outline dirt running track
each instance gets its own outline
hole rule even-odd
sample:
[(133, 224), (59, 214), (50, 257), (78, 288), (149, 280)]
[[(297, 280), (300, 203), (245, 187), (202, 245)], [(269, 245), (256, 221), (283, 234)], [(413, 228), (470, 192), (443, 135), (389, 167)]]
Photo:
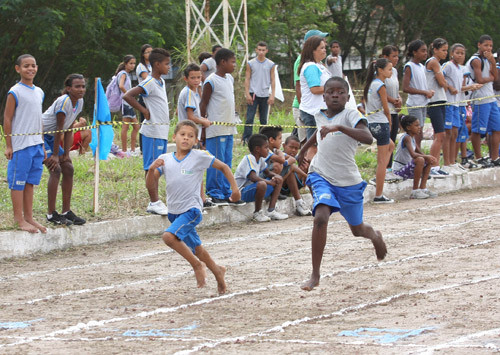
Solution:
[(217, 262), (227, 266), (228, 294), (217, 296), (215, 280), (210, 276), (206, 288), (198, 290), (189, 265), (163, 245), (159, 236), (103, 245), (80, 248), (35, 257), (0, 261), (0, 353), (65, 354), (105, 353), (110, 354), (139, 353), (251, 353), (420, 354), (428, 353), (487, 354), (500, 351), (500, 188), (462, 192), (422, 201), (407, 200), (391, 205), (366, 205), (364, 219), (383, 232), (389, 251), (386, 260), (377, 263), (371, 242), (351, 236), (345, 223), (337, 213), (331, 217), (320, 286), (311, 292), (302, 291), (299, 286), (310, 275), (310, 244), (312, 217), (294, 218), (281, 222), (225, 225), (201, 230), (200, 234), (205, 246)]

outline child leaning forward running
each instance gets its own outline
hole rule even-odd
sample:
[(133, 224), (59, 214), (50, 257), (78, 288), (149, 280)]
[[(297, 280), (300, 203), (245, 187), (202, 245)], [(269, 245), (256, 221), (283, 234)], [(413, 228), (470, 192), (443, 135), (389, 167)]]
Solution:
[(346, 81), (339, 77), (332, 77), (324, 84), (324, 98), (327, 108), (318, 112), (315, 116), (318, 128), (316, 132), (307, 142), (299, 155), (300, 162), (304, 152), (313, 144), (318, 143), (318, 151), (311, 163), (306, 183), (312, 190), (314, 202), (313, 207), (314, 222), (312, 236), (312, 262), (313, 270), (310, 278), (301, 288), (309, 291), (319, 285), (320, 275), (320, 266), (326, 242), (328, 219), (333, 212), (340, 212), (348, 223), (353, 235), (370, 239), (374, 246), (378, 260), (384, 259), (387, 252), (381, 233), (363, 221), (363, 192), (367, 183), (362, 179), (354, 158), (358, 143), (372, 144), (373, 137), (367, 127), (366, 119), (359, 114), (357, 110), (346, 109), (345, 106), (349, 99), (349, 87)]
[(200, 194), (201, 185), (204, 172), (210, 167), (220, 170), (229, 181), (232, 190), (231, 201), (238, 201), (241, 197), (230, 168), (206, 151), (194, 150), (193, 146), (198, 143), (198, 127), (191, 121), (187, 120), (179, 122), (174, 131), (173, 138), (176, 144), (176, 153), (161, 154), (150, 166), (146, 178), (146, 183), (150, 196), (158, 193), (158, 181), (161, 175), (165, 175), (167, 202), (169, 209), (168, 218), (171, 224), (165, 231), (162, 237), (164, 242), (188, 261), (193, 268), (197, 282), (198, 287), (205, 287), (206, 266), (212, 271), (217, 281), (219, 294), (225, 293), (226, 287), (224, 277), (226, 268), (215, 263), (209, 254), (203, 247), (195, 227), (202, 221), (202, 208), (203, 204)]
[(413, 178), (413, 189), (410, 195), (410, 199), (424, 199), (430, 197), (436, 197), (437, 194), (427, 189), (426, 185), (430, 172), (431, 166), (436, 164), (436, 158), (430, 155), (424, 155), (417, 146), (415, 138), (419, 135), (422, 129), (418, 118), (413, 116), (408, 115), (403, 117), (400, 124), (406, 133), (399, 141), (393, 164), (393, 172), (405, 179), (409, 179)]

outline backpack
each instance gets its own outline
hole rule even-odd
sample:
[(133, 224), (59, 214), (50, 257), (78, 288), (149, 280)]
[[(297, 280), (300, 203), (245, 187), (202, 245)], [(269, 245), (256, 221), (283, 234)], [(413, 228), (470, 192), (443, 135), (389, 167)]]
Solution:
[(122, 101), (123, 92), (120, 90), (119, 86), (118, 77), (120, 77), (122, 73), (126, 73), (125, 86), (127, 88), (127, 82), (130, 82), (130, 78), (126, 72), (122, 71), (115, 76), (113, 76), (111, 81), (106, 88), (106, 95), (108, 102), (110, 112), (117, 112), (121, 111)]

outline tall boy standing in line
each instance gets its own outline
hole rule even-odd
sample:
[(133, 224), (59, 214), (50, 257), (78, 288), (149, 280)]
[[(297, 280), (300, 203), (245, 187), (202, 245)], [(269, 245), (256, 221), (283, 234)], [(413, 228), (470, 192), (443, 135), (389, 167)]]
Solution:
[[(245, 94), (247, 105), (246, 124), (253, 125), (257, 107), (259, 110), (259, 119), (261, 125), (266, 125), (268, 116), (269, 106), (274, 104), (275, 94), (275, 63), (266, 57), (268, 50), (267, 44), (262, 41), (257, 44), (256, 52), (257, 57), (249, 61), (246, 66), (245, 85)], [(253, 133), (253, 126), (245, 126), (242, 139), (244, 145)], [(269, 88), (271, 88), (271, 95), (269, 95)]]
[[(234, 70), (236, 65), (236, 60), (235, 55), (230, 49), (220, 48), (215, 55), (215, 59), (217, 66), (216, 72), (210, 75), (204, 82), (202, 98), (200, 105), (201, 117), (206, 117), (212, 122), (220, 122), (232, 124), (236, 124), (235, 117), (234, 80), (231, 74)], [(206, 131), (206, 149), (218, 159), (230, 167), (232, 166), (233, 136), (237, 131), (235, 125), (211, 125), (205, 129)], [(229, 200), (231, 193), (231, 186), (225, 176), (218, 169), (208, 168), (206, 178), (206, 187), (207, 193), (215, 204), (221, 206), (225, 206), (229, 204), (245, 204), (242, 202)]]
[[(33, 81), (38, 69), (35, 58), (31, 55), (25, 54), (18, 57), (16, 61), (15, 70), (20, 74), (21, 80), (9, 90), (4, 113), (4, 130), (6, 141), (5, 157), (9, 160), (7, 171), (7, 178), (12, 200), (14, 219), (20, 229), (33, 233), (46, 232), (46, 228), (33, 219), (33, 205), (34, 185), (39, 185), (43, 170), (43, 163), (45, 156), (43, 145), (42, 105), (44, 97), (44, 92), (33, 84)], [(18, 136), (9, 136), (12, 134), (21, 134)]]
[[(496, 103), (494, 96), (493, 83), (498, 77), (495, 59), (492, 52), (493, 48), (493, 43), (492, 38), (488, 35), (482, 35), (478, 42), (478, 55), (473, 55), (469, 60), (467, 65), (471, 71), (471, 75), (475, 82), (484, 85), (473, 93), (473, 99), (487, 98), (477, 101), (473, 101), (473, 111), (471, 131), (471, 141), (473, 146), (476, 162), (482, 166), (488, 167), (495, 166), (500, 166), (499, 150), (500, 136), (500, 111)], [(481, 135), (491, 132), (490, 151), (490, 159), (482, 158), (481, 147)]]
[[(154, 48), (148, 58), (152, 68), (151, 74), (137, 86), (129, 90), (124, 94), (123, 99), (131, 106), (144, 114), (145, 119), (142, 124), (140, 131), (142, 137), (143, 168), (146, 174), (154, 160), (167, 151), (167, 143), (169, 132), (169, 110), (168, 101), (165, 88), (165, 83), (161, 75), (168, 73), (170, 66), (170, 56), (169, 52), (161, 48)], [(159, 199), (155, 199), (150, 196), (150, 202), (146, 211), (152, 213), (163, 215), (168, 215), (168, 210), (164, 203)], [(146, 107), (144, 107), (135, 99), (139, 94), (143, 97)]]
[(349, 87), (347, 82), (339, 77), (332, 77), (324, 84), (324, 98), (327, 108), (318, 112), (315, 116), (318, 128), (313, 136), (307, 141), (299, 155), (299, 161), (302, 161), (303, 153), (313, 144), (318, 144), (318, 150), (310, 165), (308, 177), (306, 183), (312, 190), (314, 202), (313, 207), (314, 224), (312, 235), (312, 262), (313, 270), (310, 278), (301, 288), (309, 291), (319, 285), (320, 275), (320, 267), (326, 242), (328, 219), (333, 212), (340, 212), (348, 223), (353, 235), (370, 239), (374, 246), (378, 260), (383, 260), (387, 252), (385, 244), (379, 231), (375, 231), (369, 224), (363, 222), (363, 193), (367, 183), (362, 179), (354, 158), (358, 143), (371, 144), (373, 138), (367, 127), (366, 119), (356, 110), (344, 108), (349, 99)]
[(178, 123), (175, 129), (173, 137), (176, 144), (176, 153), (163, 154), (150, 165), (146, 179), (146, 184), (150, 195), (158, 195), (158, 181), (162, 173), (166, 177), (167, 201), (169, 208), (168, 218), (171, 224), (165, 231), (162, 237), (165, 243), (186, 259), (193, 267), (198, 287), (205, 287), (206, 266), (214, 273), (218, 286), (218, 294), (226, 293), (226, 286), (224, 278), (226, 268), (216, 264), (202, 245), (195, 227), (202, 221), (202, 200), (200, 196), (200, 192), (204, 171), (209, 167), (220, 170), (230, 182), (233, 189), (231, 199), (240, 200), (240, 194), (230, 168), (207, 152), (193, 149), (194, 145), (198, 143), (198, 128), (192, 121), (186, 120)]

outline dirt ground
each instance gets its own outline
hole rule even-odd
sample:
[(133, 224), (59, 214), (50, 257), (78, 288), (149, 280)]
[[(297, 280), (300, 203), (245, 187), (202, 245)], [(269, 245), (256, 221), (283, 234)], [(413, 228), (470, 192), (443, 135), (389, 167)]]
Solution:
[(229, 291), (223, 296), (216, 295), (216, 282), (210, 273), (206, 288), (196, 289), (195, 278), (188, 264), (164, 245), (159, 236), (74, 249), (26, 258), (0, 261), (0, 353), (62, 354), (187, 353), (195, 352), (253, 354), (300, 353), (413, 354), (428, 353), (487, 354), (500, 351), (500, 188), (462, 192), (421, 201), (408, 200), (389, 205), (365, 205), (365, 220), (383, 232), (389, 253), (384, 262), (377, 262), (371, 242), (351, 236), (346, 224), (338, 214), (331, 216), (320, 285), (311, 292), (302, 291), (299, 286), (309, 276), (311, 269), (310, 245), (312, 217), (296, 217), (280, 222), (223, 225), (199, 230), (202, 241), (215, 260), (228, 268), (226, 276)]

